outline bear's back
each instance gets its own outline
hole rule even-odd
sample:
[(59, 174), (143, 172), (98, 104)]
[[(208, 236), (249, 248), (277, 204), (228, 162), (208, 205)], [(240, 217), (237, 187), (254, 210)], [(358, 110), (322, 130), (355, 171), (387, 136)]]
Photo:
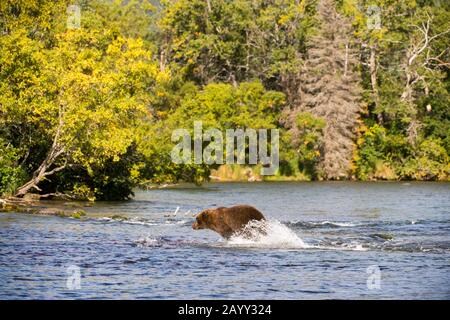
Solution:
[(263, 220), (265, 219), (261, 212), (255, 208), (251, 206), (247, 205), (238, 205), (233, 207), (225, 208), (219, 208), (221, 213), (223, 214), (223, 217), (229, 227), (230, 227), (235, 231), (245, 226), (249, 221), (254, 220)]

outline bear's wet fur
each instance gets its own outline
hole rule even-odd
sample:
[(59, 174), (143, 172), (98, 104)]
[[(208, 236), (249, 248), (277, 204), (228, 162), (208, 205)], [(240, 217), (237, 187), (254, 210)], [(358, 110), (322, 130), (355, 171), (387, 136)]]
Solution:
[(237, 205), (229, 208), (223, 207), (207, 209), (199, 213), (196, 217), (196, 220), (191, 227), (196, 230), (201, 229), (210, 229), (219, 233), (223, 237), (227, 239), (235, 233), (241, 230), (252, 220), (266, 220), (262, 213), (252, 206), (246, 205)]

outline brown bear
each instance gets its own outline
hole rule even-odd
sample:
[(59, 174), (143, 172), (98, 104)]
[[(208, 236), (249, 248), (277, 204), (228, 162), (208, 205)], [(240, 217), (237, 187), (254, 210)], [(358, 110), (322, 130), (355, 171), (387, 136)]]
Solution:
[(229, 208), (221, 207), (214, 209), (207, 209), (199, 213), (196, 217), (196, 220), (191, 227), (196, 230), (201, 229), (210, 229), (219, 233), (223, 237), (228, 239), (234, 232), (241, 230), (250, 220), (265, 220), (263, 214), (254, 207), (247, 205), (237, 205)]

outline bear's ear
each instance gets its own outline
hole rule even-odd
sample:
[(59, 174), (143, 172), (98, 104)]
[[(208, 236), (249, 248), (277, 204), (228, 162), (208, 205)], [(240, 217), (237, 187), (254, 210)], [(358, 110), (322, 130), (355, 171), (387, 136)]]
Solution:
[(201, 219), (204, 223), (208, 224), (211, 220), (210, 212), (209, 210), (205, 210), (201, 215)]

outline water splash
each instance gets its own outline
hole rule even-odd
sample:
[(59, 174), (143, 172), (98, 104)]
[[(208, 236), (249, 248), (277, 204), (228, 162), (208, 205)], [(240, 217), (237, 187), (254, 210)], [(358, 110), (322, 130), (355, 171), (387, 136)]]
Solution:
[(279, 221), (272, 219), (274, 220), (251, 221), (240, 231), (236, 233), (226, 242), (226, 246), (237, 247), (250, 247), (273, 248), (284, 248), (289, 249), (293, 248), (298, 249), (309, 248), (297, 234)]
[(336, 222), (328, 221), (324, 221), (319, 223), (321, 225), (326, 225), (340, 227), (353, 227), (357, 226), (357, 224), (348, 222)]
[(233, 235), (225, 244), (225, 246), (230, 247), (260, 248), (283, 249), (309, 249), (328, 250), (351, 251), (367, 251), (368, 249), (361, 244), (355, 241), (348, 243), (331, 243), (330, 245), (322, 244), (317, 245), (307, 244), (291, 229), (277, 220), (271, 219), (272, 220), (260, 221), (252, 221), (247, 224), (243, 230)]
[(149, 237), (151, 236), (147, 236), (137, 240), (133, 243), (136, 243), (134, 244), (140, 247), (159, 247), (162, 245), (160, 239)]

